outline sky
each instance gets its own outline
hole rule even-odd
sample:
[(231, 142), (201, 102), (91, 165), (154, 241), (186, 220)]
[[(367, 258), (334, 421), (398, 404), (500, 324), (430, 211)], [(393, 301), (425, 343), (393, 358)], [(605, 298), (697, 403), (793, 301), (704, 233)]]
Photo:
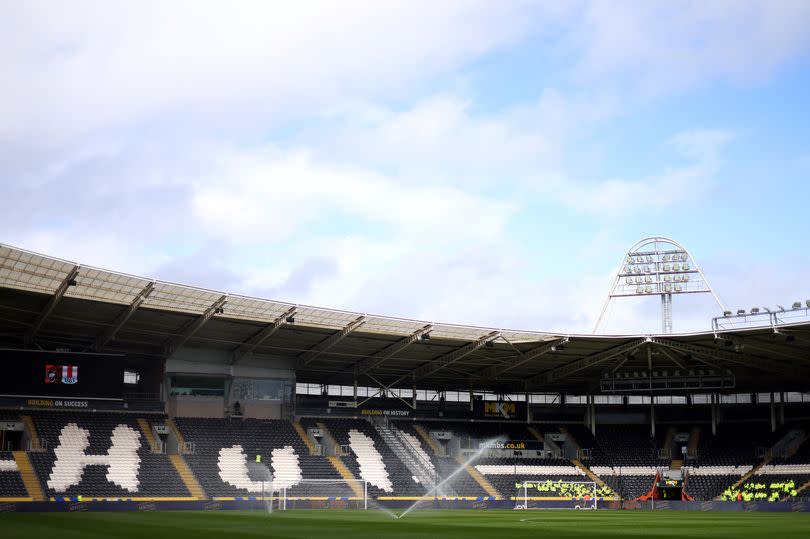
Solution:
[[(622, 1), (429, 1), (255, 2), (0, 1), (0, 243), (112, 270), (269, 299), (432, 321), (568, 333), (590, 333), (624, 253), (640, 238), (661, 235), (683, 243), (729, 309), (784, 305), (810, 297), (810, 183), (810, 3), (804, 0)], [(602, 330), (611, 334), (659, 330), (657, 298), (614, 301)], [(674, 298), (674, 331), (707, 330), (720, 308), (708, 295)]]

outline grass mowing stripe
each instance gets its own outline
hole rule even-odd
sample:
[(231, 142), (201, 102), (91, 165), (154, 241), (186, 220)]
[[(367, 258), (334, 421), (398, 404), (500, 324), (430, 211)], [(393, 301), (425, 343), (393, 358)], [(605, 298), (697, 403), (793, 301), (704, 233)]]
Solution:
[(5, 539), (17, 538), (40, 539), (47, 537), (70, 539), (164, 537), (183, 539), (280, 537), (293, 539), (321, 536), (329, 539), (402, 538), (437, 537), (441, 539), (468, 538), (505, 539), (537, 538), (604, 538), (617, 539), (622, 537), (739, 539), (776, 537), (786, 539), (810, 537), (810, 513), (736, 513), (613, 511), (566, 511), (426, 510), (414, 512), (397, 521), (377, 511), (299, 510), (275, 513), (223, 511), (200, 512), (104, 513), (0, 513), (0, 535)]

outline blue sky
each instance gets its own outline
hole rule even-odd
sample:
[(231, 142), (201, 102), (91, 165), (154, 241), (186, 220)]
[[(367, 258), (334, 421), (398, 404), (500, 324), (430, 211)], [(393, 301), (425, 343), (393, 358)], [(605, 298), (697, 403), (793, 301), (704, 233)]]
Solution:
[[(115, 270), (274, 299), (436, 321), (567, 332), (590, 332), (621, 254), (643, 236), (666, 235), (686, 244), (722, 298), (733, 308), (792, 303), (810, 296), (808, 222), (810, 195), (810, 4), (804, 1), (558, 2), (438, 2), (245, 3), (238, 11), (225, 2), (142, 2), (138, 6), (103, 2), (3, 4), (0, 11), (0, 197), (4, 202), (0, 242)], [(659, 326), (656, 303), (625, 301), (611, 309), (607, 332), (655, 331)], [(675, 331), (707, 329), (718, 308), (707, 298), (676, 298)]]

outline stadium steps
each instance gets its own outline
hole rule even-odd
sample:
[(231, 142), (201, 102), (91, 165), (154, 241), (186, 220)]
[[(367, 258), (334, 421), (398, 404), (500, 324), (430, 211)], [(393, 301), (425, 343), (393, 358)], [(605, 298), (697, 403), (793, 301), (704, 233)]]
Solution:
[(30, 415), (21, 416), (22, 419), (31, 442), (31, 448), (37, 448), (41, 447), (40, 443), (40, 439), (35, 425)]
[(671, 461), (670, 468), (672, 470), (679, 470), (682, 468), (683, 464), (683, 460), (681, 459), (674, 459)]
[(699, 445), (701, 433), (701, 427), (693, 427), (690, 433), (689, 441), (687, 447), (687, 455), (697, 455), (697, 452)]
[(180, 430), (172, 418), (167, 418), (166, 425), (169, 427), (176, 438), (178, 446), (182, 450), (185, 446), (185, 440)]
[[(569, 459), (571, 463), (581, 470), (585, 475), (593, 481), (600, 487), (608, 490), (613, 493), (613, 489), (608, 485), (597, 475), (578, 459)], [(564, 434), (578, 453), (581, 448), (578, 442), (570, 432), (563, 427), (558, 428), (562, 434)], [(534, 427), (529, 427), (531, 432)]]
[(328, 456), (327, 458), (334, 468), (340, 475), (344, 479), (348, 482), (356, 497), (364, 498), (364, 492), (357, 480), (352, 473), (346, 466), (338, 456)]
[(198, 500), (206, 500), (207, 497), (202, 487), (194, 474), (181, 454), (169, 454), (169, 458), (173, 465), (178, 475), (191, 495)]
[(335, 449), (336, 454), (340, 454), (342, 450), (340, 445), (334, 437), (331, 432), (326, 425), (326, 424), (321, 421), (316, 422), (316, 426), (321, 430), (322, 435)]
[(528, 426), (527, 429), (530, 434), (537, 440), (541, 442), (545, 443), (545, 439), (543, 437), (540, 433), (536, 428), (532, 426)]
[(311, 456), (316, 455), (316, 450), (315, 446), (300, 423), (301, 422), (297, 421), (293, 421), (293, 427), (308, 449)]
[(26, 452), (22, 451), (13, 451), (12, 453), (17, 465), (19, 473), (28, 494), (34, 501), (45, 501), (45, 497), (40, 483), (32, 466), (29, 458)]
[(665, 439), (663, 443), (663, 448), (671, 453), (674, 438), (677, 429), (674, 427), (670, 427), (667, 432)]
[(472, 466), (468, 464), (465, 464), (464, 458), (460, 455), (456, 456), (456, 460), (459, 464), (464, 465), (467, 472), (489, 496), (498, 498), (502, 497), (495, 487), (477, 470)]
[(444, 452), (442, 447), (436, 440), (432, 438), (422, 425), (414, 423), (413, 426), (414, 429), (420, 437), (431, 449), (436, 456), (444, 456)]
[(152, 430), (151, 426), (147, 420), (143, 418), (138, 418), (137, 422), (150, 447), (151, 448), (155, 448), (157, 441)]

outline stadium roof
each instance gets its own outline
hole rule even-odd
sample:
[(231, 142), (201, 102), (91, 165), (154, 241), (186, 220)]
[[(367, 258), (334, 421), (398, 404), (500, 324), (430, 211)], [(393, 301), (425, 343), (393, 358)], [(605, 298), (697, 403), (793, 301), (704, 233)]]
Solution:
[(501, 392), (599, 392), (600, 381), (616, 373), (642, 376), (646, 373), (734, 374), (737, 392), (810, 389), (810, 323), (806, 320), (783, 325), (665, 336), (645, 335), (606, 336), (572, 335), (456, 325), (395, 318), (266, 300), (138, 277), (74, 263), (0, 244), (0, 341), (8, 346), (78, 351), (119, 352), (138, 357), (160, 359), (169, 357), (181, 346), (222, 350), (233, 364), (249, 357), (268, 362), (280, 359), (296, 361), (298, 381), (351, 385), (356, 378), (360, 384), (458, 390), (477, 389)]

